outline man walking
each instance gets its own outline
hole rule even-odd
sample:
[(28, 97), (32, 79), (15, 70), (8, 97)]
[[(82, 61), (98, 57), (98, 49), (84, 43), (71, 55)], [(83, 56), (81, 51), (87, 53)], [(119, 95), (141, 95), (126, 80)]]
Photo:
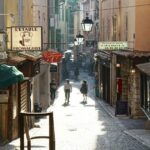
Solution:
[(65, 83), (64, 84), (65, 99), (65, 103), (69, 104), (70, 94), (71, 91), (72, 93), (72, 85), (71, 85), (69, 80), (67, 78)]

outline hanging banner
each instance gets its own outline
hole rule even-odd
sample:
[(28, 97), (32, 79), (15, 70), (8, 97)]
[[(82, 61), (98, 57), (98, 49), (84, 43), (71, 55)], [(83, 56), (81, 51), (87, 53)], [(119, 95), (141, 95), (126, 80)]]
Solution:
[(46, 51), (42, 53), (42, 59), (47, 62), (52, 63), (58, 62), (62, 60), (61, 59), (63, 55), (61, 53), (57, 52), (50, 51)]

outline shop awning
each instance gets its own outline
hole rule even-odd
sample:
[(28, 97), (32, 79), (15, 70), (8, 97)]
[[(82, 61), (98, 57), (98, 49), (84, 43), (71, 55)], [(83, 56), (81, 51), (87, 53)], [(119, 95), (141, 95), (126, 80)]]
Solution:
[(120, 56), (132, 58), (139, 57), (139, 58), (144, 57), (150, 57), (150, 52), (148, 51), (144, 51), (136, 50), (132, 51), (126, 50), (122, 50), (118, 51), (114, 51), (111, 53), (113, 53)]
[(3, 64), (1, 64), (0, 67), (0, 89), (5, 89), (9, 86), (23, 80), (24, 78), (23, 73), (18, 70), (15, 66), (11, 66)]
[(150, 76), (150, 62), (146, 63), (136, 65), (138, 69), (142, 72), (143, 72), (148, 75)]

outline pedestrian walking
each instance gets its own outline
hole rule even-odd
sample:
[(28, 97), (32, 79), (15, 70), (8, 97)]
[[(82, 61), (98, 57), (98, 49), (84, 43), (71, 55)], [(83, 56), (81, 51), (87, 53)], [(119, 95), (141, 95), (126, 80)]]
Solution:
[(83, 80), (82, 84), (81, 85), (80, 91), (83, 95), (83, 103), (87, 103), (87, 99), (88, 87), (87, 81)]
[(65, 103), (69, 104), (70, 94), (71, 91), (72, 93), (72, 85), (71, 85), (69, 80), (67, 78), (65, 83), (64, 84), (65, 99)]
[(54, 100), (56, 96), (57, 85), (56, 84), (54, 79), (53, 79), (50, 84), (50, 90), (51, 96), (51, 100)]

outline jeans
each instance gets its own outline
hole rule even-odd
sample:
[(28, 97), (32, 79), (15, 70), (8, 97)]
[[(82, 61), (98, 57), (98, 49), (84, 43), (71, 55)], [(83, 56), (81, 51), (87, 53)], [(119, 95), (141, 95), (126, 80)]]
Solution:
[(65, 91), (65, 98), (67, 101), (68, 102), (69, 102), (70, 94), (70, 90), (68, 89), (66, 90)]
[(51, 100), (54, 100), (55, 98), (55, 96), (56, 90), (51, 90)]

